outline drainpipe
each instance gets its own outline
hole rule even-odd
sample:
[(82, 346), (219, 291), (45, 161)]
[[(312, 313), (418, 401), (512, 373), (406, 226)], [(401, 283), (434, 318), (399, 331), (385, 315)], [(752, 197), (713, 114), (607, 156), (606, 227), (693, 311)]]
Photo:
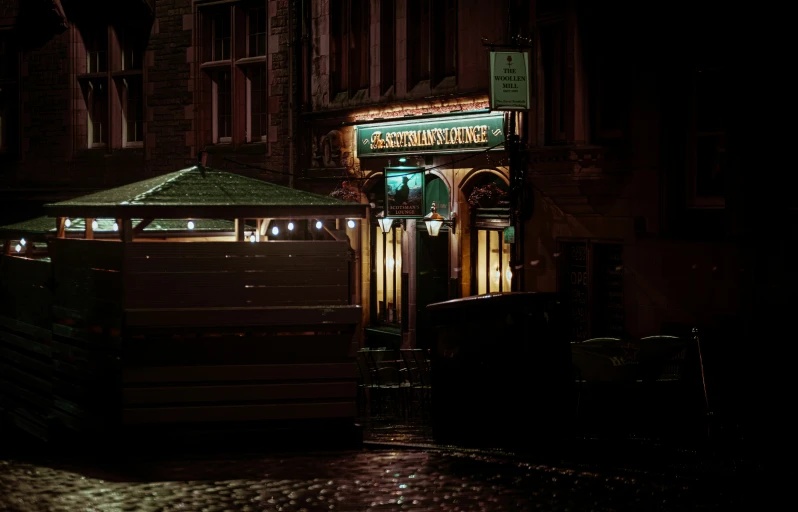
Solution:
[(289, 179), (289, 187), (294, 189), (294, 178), (295, 140), (294, 126), (295, 104), (296, 96), (294, 93), (294, 47), (296, 43), (295, 33), (293, 23), (293, 11), (297, 2), (288, 2), (288, 28), (289, 32), (288, 47), (288, 79), (289, 101), (289, 125), (288, 129), (289, 133), (289, 149), (288, 153)]

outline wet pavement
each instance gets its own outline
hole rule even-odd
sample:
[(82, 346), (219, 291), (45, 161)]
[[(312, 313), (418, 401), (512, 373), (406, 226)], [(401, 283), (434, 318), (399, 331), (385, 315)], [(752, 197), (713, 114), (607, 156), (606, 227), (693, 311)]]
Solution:
[(744, 501), (766, 495), (766, 471), (754, 464), (742, 464), (733, 458), (705, 458), (690, 452), (649, 461), (640, 449), (637, 457), (614, 456), (611, 449), (591, 458), (573, 454), (556, 462), (535, 460), (534, 454), (523, 457), (422, 444), (428, 439), (429, 429), (422, 425), (375, 424), (366, 429), (366, 443), (361, 450), (280, 454), (222, 453), (200, 455), (138, 456), (115, 460), (107, 454), (102, 460), (69, 456), (25, 455), (24, 450), (0, 455), (0, 511), (144, 511), (331, 511), (446, 510), (518, 511), (525, 510), (602, 511), (625, 510), (723, 510), (747, 508), (762, 509), (757, 500), (744, 507)]

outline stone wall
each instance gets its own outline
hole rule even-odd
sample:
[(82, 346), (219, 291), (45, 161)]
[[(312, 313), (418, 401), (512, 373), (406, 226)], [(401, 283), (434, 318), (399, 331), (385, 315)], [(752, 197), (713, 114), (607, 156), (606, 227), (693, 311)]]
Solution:
[[(268, 144), (221, 145), (200, 147), (197, 122), (202, 105), (196, 91), (200, 72), (195, 38), (197, 5), (193, 0), (154, 0), (154, 16), (143, 62), (144, 100), (144, 148), (85, 149), (86, 116), (85, 103), (76, 75), (83, 43), (74, 21), (78, 14), (74, 2), (62, 2), (70, 26), (62, 33), (42, 34), (43, 43), (24, 49), (21, 63), (20, 155), (0, 162), (0, 200), (13, 203), (26, 210), (35, 210), (39, 204), (68, 198), (95, 190), (121, 185), (183, 168), (194, 163), (201, 148), (209, 152), (208, 165), (284, 183), (289, 180), (286, 174), (269, 173), (258, 168), (263, 167), (284, 173), (288, 171), (290, 97), (288, 71), (288, 46), (290, 38), (288, 9), (295, 4), (286, 0), (262, 0), (269, 13), (269, 100), (270, 124)], [(23, 25), (17, 15), (21, 0), (0, 0), (0, 27), (13, 27), (19, 35), (29, 24)], [(100, 20), (105, 14), (84, 12), (82, 16)], [(255, 167), (248, 168), (228, 159)]]

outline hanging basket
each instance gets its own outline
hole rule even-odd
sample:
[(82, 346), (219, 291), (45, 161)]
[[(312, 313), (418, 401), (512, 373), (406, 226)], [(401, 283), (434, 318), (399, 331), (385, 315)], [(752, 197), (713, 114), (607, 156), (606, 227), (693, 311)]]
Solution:
[(487, 184), (489, 185), (474, 188), (468, 198), (468, 202), (472, 207), (485, 208), (489, 208), (494, 207), (504, 200), (505, 200), (508, 194), (507, 192), (501, 189), (494, 183)]

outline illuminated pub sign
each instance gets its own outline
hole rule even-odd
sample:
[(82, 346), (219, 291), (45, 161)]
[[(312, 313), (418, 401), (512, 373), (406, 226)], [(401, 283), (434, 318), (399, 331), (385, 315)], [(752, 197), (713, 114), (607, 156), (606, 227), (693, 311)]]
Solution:
[(386, 167), (384, 171), (385, 175), (385, 217), (398, 218), (420, 218), (424, 216), (425, 168), (403, 167)]
[(503, 149), (504, 138), (502, 113), (487, 113), (476, 115), (466, 115), (453, 117), (389, 122), (358, 127), (356, 135), (358, 157), (380, 156), (407, 153), (438, 153), (483, 150), (490, 148)]

